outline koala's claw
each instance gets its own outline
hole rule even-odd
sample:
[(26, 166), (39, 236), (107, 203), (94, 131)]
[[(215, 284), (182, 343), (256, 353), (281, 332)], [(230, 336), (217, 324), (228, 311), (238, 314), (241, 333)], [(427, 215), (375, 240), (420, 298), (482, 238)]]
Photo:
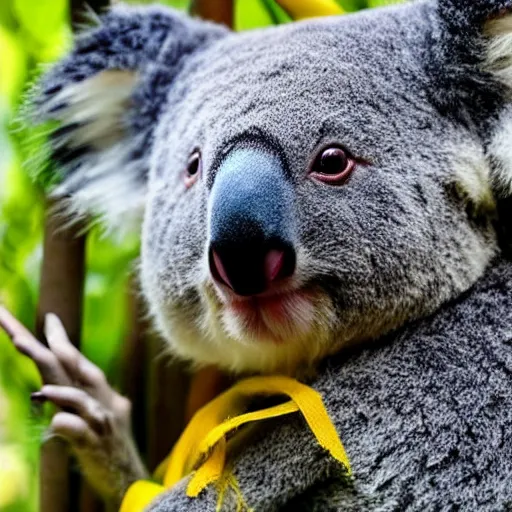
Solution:
[(48, 347), (39, 342), (25, 327), (4, 308), (0, 307), (0, 326), (8, 334), (17, 350), (31, 358), (37, 367), (44, 383), (41, 391), (32, 395), (32, 399), (37, 402), (50, 401), (61, 409), (52, 419), (48, 435), (62, 437), (69, 443), (90, 483), (105, 499), (119, 501), (129, 485), (135, 480), (147, 477), (147, 472), (139, 456), (131, 435), (131, 402), (115, 391), (108, 383), (102, 370), (85, 358), (70, 342), (63, 326), (57, 316), (50, 314), (46, 316), (45, 331)]
[(48, 437), (55, 435), (63, 438), (68, 441), (75, 450), (80, 450), (88, 448), (95, 448), (101, 445), (100, 437), (93, 430), (86, 420), (76, 414), (65, 412), (59, 412), (53, 417), (50, 428), (48, 433)]
[[(50, 401), (62, 409), (70, 409), (83, 420), (88, 429), (97, 434), (102, 435), (111, 435), (114, 429), (113, 423), (114, 419), (113, 414), (105, 409), (106, 408), (90, 395), (81, 389), (70, 387), (47, 385), (42, 388), (41, 393)], [(55, 425), (52, 424), (52, 430), (57, 434), (59, 433)], [(126, 418), (119, 418), (123, 428)], [(63, 425), (65, 430), (65, 422)]]

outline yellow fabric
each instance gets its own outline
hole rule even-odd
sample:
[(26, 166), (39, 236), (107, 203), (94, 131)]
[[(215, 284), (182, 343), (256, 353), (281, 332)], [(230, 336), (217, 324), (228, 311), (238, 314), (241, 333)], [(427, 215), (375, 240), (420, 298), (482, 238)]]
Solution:
[(292, 19), (297, 20), (315, 17), (335, 15), (343, 14), (343, 10), (335, 0), (276, 0), (277, 3), (289, 14)]
[[(294, 413), (300, 411), (320, 446), (343, 465), (350, 475), (350, 466), (348, 457), (324, 406), (321, 396), (313, 389), (291, 378), (279, 376), (249, 378), (241, 381), (206, 405), (196, 413), (171, 452), (167, 466), (161, 465), (157, 471), (163, 478), (163, 487), (152, 483), (145, 486), (139, 486), (142, 482), (135, 483), (129, 490), (125, 498), (121, 512), (139, 512), (152, 501), (158, 493), (173, 486), (185, 476), (193, 473), (186, 490), (188, 497), (197, 497), (202, 490), (214, 482), (220, 483), (219, 494), (219, 503), (228, 486), (239, 494), (237, 501), (242, 510), (249, 509), (244, 504), (234, 476), (225, 467), (228, 436), (246, 424)], [(252, 412), (246, 412), (248, 406), (253, 398), (259, 396), (288, 396), (290, 400), (275, 406)]]
[(211, 451), (210, 455), (204, 464), (196, 471), (187, 488), (187, 495), (190, 497), (197, 497), (199, 493), (211, 483), (219, 480), (223, 473), (226, 457), (226, 438), (221, 437)]
[(215, 512), (222, 512), (226, 491), (229, 490), (233, 491), (236, 499), (236, 512), (255, 512), (254, 509), (250, 508), (245, 501), (236, 479), (229, 469), (223, 476), (217, 487), (218, 493), (218, 498)]
[(151, 482), (141, 480), (136, 482), (130, 486), (124, 497), (121, 505), (120, 512), (141, 512), (160, 494), (166, 489), (162, 486)]
[(205, 455), (213, 448), (213, 453), (195, 473), (187, 488), (187, 494), (191, 497), (195, 497), (209, 484), (218, 480), (221, 475), (224, 464), (226, 447), (225, 436), (232, 431), (249, 422), (267, 419), (284, 415), (292, 412), (296, 412), (299, 408), (292, 402), (288, 402), (284, 404), (259, 411), (245, 414), (231, 418), (226, 419), (223, 423), (212, 429), (209, 433), (198, 446), (198, 452)]

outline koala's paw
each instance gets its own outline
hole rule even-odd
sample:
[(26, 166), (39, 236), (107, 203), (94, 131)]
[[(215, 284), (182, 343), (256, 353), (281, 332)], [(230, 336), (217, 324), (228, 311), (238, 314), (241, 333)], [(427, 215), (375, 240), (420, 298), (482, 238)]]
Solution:
[(90, 483), (103, 498), (109, 501), (119, 502), (129, 485), (134, 481), (148, 476), (134, 443), (131, 432), (131, 402), (115, 391), (108, 383), (103, 372), (80, 353), (70, 342), (60, 320), (54, 315), (47, 315), (45, 329), (48, 347), (41, 343), (5, 309), (0, 307), (0, 326), (7, 332), (16, 348), (34, 361), (41, 375), (44, 385), (40, 391), (32, 395), (33, 400), (39, 402), (50, 401), (60, 408), (53, 418), (47, 436), (59, 436), (68, 441), (81, 466), (83, 472)]

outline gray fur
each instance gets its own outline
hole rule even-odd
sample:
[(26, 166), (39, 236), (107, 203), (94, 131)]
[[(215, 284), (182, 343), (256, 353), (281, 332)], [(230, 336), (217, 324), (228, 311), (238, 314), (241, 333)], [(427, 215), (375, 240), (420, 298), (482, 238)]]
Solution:
[[(259, 511), (288, 506), (290, 510), (442, 510), (504, 510), (511, 505), (511, 450), (505, 434), (510, 427), (510, 375), (507, 344), (510, 336), (510, 264), (495, 260), (510, 243), (512, 160), (507, 133), (511, 133), (510, 86), (502, 71), (511, 65), (512, 45), (493, 20), (507, 20), (512, 7), (511, 0), (418, 0), (404, 5), (237, 34), (183, 17), (169, 10), (116, 8), (45, 81), (41, 110), (45, 113), (56, 91), (107, 69), (132, 69), (139, 76), (126, 117), (128, 136), (115, 143), (130, 148), (127, 180), (139, 180), (145, 208), (142, 236), (141, 280), (152, 314), (174, 353), (199, 365), (210, 363), (238, 372), (280, 372), (303, 375), (327, 357), (363, 342), (375, 342), (372, 350), (323, 366), (314, 385), (322, 392), (354, 465), (354, 481), (340, 486), (337, 467), (315, 448), (299, 420), (278, 426), (253, 445), (237, 460), (236, 473), (247, 500)], [(291, 285), (309, 295), (304, 311), (313, 313), (308, 329), (288, 328), (288, 342), (275, 345), (248, 331), (227, 314), (208, 273), (211, 192), (216, 176), (231, 152), (248, 145), (260, 150), (262, 145), (278, 155), (295, 193), (287, 212), (296, 230), (297, 269)], [(345, 185), (333, 187), (308, 178), (308, 169), (320, 147), (335, 143), (344, 147), (359, 163)], [(191, 503), (179, 487), (169, 493), (157, 510), (210, 510), (215, 496), (213, 489)], [(89, 187), (86, 171), (97, 151), (86, 147), (78, 159), (67, 162), (68, 180)], [(199, 181), (187, 189), (183, 177), (188, 160), (196, 148), (201, 150), (204, 171)], [(108, 172), (122, 181), (124, 166), (115, 160)], [(128, 211), (131, 203), (104, 194), (95, 199), (118, 202)], [(156, 11), (161, 22), (157, 31), (150, 26)]]
[[(379, 346), (352, 353), (343, 353), (324, 364), (313, 385), (323, 396), (352, 464), (353, 480), (347, 481), (333, 459), (324, 454), (301, 419), (277, 421), (261, 426), (256, 438), (237, 461), (235, 473), (247, 505), (257, 512), (280, 510), (328, 512), (333, 511), (428, 511), (449, 510), (474, 511), (506, 511), (512, 508), (512, 349), (512, 268), (509, 262), (495, 261), (493, 267), (472, 290), (431, 317), (411, 325), (382, 340)], [(207, 490), (197, 499), (188, 499), (180, 485), (157, 502), (150, 510), (170, 512), (214, 512), (217, 498), (214, 488)]]
[[(317, 20), (224, 38), (189, 60), (169, 98), (168, 106), (157, 131), (143, 236), (142, 280), (159, 327), (181, 356), (240, 370), (288, 371), (299, 363), (309, 364), (311, 353), (322, 356), (346, 345), (377, 337), (411, 319), (428, 314), (469, 287), (481, 275), (498, 249), (493, 221), (496, 209), (492, 198), (474, 205), (455, 171), (460, 154), (471, 148), (490, 188), (490, 168), (478, 130), (461, 125), (454, 116), (441, 116), (437, 105), (432, 104), (430, 76), (425, 75), (425, 53), (429, 35), (436, 20), (431, 2), (419, 3), (343, 17)], [(298, 278), (308, 289), (321, 289), (321, 299), (328, 297), (330, 304), (313, 336), (297, 339), (293, 348), (257, 343), (245, 344), (240, 356), (240, 340), (225, 336), (219, 315), (208, 315), (211, 308), (206, 262), (208, 184), (213, 181), (221, 156), (228, 142), (252, 131), (261, 132), (281, 148), (296, 189), (295, 212), (300, 232)], [(318, 146), (336, 140), (356, 156), (371, 163), (359, 166), (345, 187), (329, 187), (304, 178), (308, 165)], [(202, 148), (205, 181), (187, 191), (183, 186), (181, 171), (194, 147)], [(299, 350), (305, 361), (294, 360)]]

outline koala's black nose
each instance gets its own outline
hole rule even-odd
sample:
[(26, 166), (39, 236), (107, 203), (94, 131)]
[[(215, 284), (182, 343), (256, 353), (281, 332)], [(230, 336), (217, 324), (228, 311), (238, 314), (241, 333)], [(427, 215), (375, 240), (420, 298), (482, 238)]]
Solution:
[(265, 253), (264, 247), (249, 245), (242, 247), (237, 247), (233, 250), (220, 248), (211, 250), (210, 259), (210, 268), (214, 278), (230, 287), (239, 296), (250, 296), (258, 294), (267, 290), (276, 282), (293, 274), (295, 263), (295, 254), (292, 248), (278, 249), (270, 249)]
[(294, 236), (295, 228), (293, 206), (293, 190), (292, 185), (286, 176), (279, 158), (272, 153), (261, 149), (241, 148), (231, 152), (220, 167), (214, 182), (209, 203), (209, 265), (213, 278), (227, 285), (239, 296), (251, 296), (264, 292), (280, 280), (293, 275), (296, 263)]

